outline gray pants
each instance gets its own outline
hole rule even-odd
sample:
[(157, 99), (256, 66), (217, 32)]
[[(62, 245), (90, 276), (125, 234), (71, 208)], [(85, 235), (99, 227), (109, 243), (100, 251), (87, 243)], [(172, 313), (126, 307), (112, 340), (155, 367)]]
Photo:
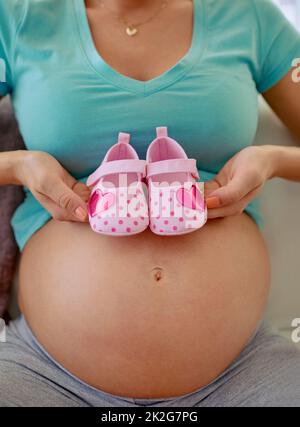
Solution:
[(7, 342), (0, 344), (0, 407), (47, 407), (136, 407), (140, 406), (153, 407), (221, 407), (269, 406), (300, 407), (300, 353), (293, 344), (273, 333), (265, 325), (261, 326), (236, 361), (211, 384), (196, 391), (177, 398), (161, 399), (140, 399), (126, 398), (110, 394), (94, 388), (86, 384), (68, 372), (50, 357), (40, 345), (32, 334), (24, 318), (20, 318), (9, 325), (7, 332)]

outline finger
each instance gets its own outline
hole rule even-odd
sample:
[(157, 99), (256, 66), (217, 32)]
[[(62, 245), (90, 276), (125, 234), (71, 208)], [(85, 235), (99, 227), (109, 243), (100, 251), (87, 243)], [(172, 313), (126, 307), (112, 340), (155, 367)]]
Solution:
[(260, 192), (260, 187), (249, 192), (246, 196), (236, 203), (232, 204), (232, 205), (219, 208), (212, 209), (208, 209), (208, 219), (213, 219), (222, 217), (238, 215), (242, 213), (245, 209), (251, 200)]
[(68, 173), (66, 173), (63, 180), (71, 190), (72, 190), (82, 198), (85, 199), (90, 196), (91, 190), (85, 183), (76, 180), (73, 176)]
[(38, 200), (45, 209), (50, 213), (53, 218), (54, 219), (60, 221), (67, 221), (84, 222), (88, 222), (88, 215), (84, 221), (83, 221), (76, 216), (68, 214), (68, 212), (64, 209), (60, 208), (54, 201), (45, 195), (42, 194), (37, 192), (33, 192), (34, 197)]
[(220, 183), (214, 179), (214, 180), (204, 182), (204, 190), (205, 198), (208, 198), (212, 192), (213, 192), (220, 188)]
[(88, 201), (91, 194), (91, 189), (81, 182), (76, 182), (72, 189), (74, 192), (86, 202)]
[(75, 217), (81, 221), (85, 221), (87, 216), (87, 207), (85, 201), (78, 195), (63, 181), (58, 179), (53, 185), (49, 185), (48, 191), (47, 193), (48, 197), (58, 205), (58, 207), (66, 211), (66, 215)]
[[(206, 201), (209, 207), (215, 208), (225, 206), (230, 206), (238, 202), (244, 198), (248, 194), (250, 189), (253, 190), (253, 183), (251, 179), (247, 176), (243, 175), (237, 175), (232, 179), (225, 185), (210, 193)], [(208, 200), (212, 198), (214, 200)]]

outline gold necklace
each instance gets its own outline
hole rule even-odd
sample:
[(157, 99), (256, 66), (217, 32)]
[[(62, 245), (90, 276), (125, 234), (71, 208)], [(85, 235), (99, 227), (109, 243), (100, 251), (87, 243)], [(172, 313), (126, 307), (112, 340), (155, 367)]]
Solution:
[(136, 35), (138, 32), (140, 27), (148, 23), (154, 19), (159, 15), (162, 10), (166, 8), (168, 4), (168, 0), (166, 0), (162, 1), (160, 6), (158, 10), (152, 15), (147, 19), (145, 21), (134, 24), (125, 19), (119, 14), (113, 11), (109, 8), (106, 5), (103, 0), (98, 0), (100, 4), (100, 6), (104, 8), (114, 16), (118, 21), (124, 25), (125, 25), (125, 31), (127, 35), (131, 37)]

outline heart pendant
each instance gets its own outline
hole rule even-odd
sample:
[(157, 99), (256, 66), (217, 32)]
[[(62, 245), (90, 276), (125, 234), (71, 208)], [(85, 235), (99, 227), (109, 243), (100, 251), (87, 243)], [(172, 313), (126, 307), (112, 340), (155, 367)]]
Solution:
[(138, 30), (137, 28), (131, 27), (127, 27), (126, 30), (126, 34), (131, 37), (137, 34)]

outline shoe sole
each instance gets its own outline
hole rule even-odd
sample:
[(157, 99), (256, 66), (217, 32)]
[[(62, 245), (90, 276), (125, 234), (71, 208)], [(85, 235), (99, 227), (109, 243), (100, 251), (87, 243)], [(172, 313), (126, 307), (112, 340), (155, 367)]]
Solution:
[(202, 228), (203, 227), (201, 227), (194, 229), (189, 229), (181, 232), (173, 233), (164, 233), (166, 232), (161, 233), (154, 230), (149, 227), (152, 232), (157, 235), (164, 236), (178, 236), (186, 234), (189, 234)]
[(97, 234), (106, 235), (104, 236), (119, 237), (127, 237), (139, 234), (145, 231), (148, 227), (148, 226), (143, 229), (139, 231), (130, 233), (112, 233), (106, 232), (108, 233), (103, 232), (99, 232), (92, 229), (92, 231), (96, 233)]

